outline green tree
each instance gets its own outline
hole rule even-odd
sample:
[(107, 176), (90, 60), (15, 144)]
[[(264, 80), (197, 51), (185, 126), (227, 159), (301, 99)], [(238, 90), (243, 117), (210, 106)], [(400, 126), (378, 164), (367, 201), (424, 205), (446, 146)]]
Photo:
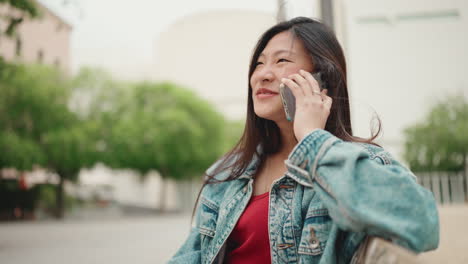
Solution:
[(460, 171), (465, 169), (468, 150), (468, 100), (462, 95), (448, 97), (443, 101), (434, 106), (424, 121), (409, 127), (405, 131), (405, 135), (406, 139), (404, 156), (413, 171)]
[[(185, 179), (199, 175), (220, 155), (223, 147), (224, 120), (220, 114), (214, 110), (210, 104), (199, 98), (193, 92), (171, 83), (156, 83), (144, 82), (136, 85), (128, 99), (118, 121), (114, 125), (113, 133), (108, 144), (115, 158), (111, 164), (115, 167), (137, 169), (143, 176), (151, 170), (159, 171), (164, 180), (170, 178), (177, 180)], [(160, 194), (161, 198), (161, 204), (164, 206), (165, 188), (163, 183)]]
[(95, 152), (95, 147), (86, 126), (84, 122), (76, 122), (75, 124), (69, 127), (55, 130), (48, 132), (44, 135), (43, 145), (47, 156), (47, 166), (59, 175), (59, 183), (57, 187), (56, 200), (56, 207), (57, 205), (56, 216), (59, 218), (63, 218), (64, 214), (64, 183), (65, 179), (72, 181), (76, 181), (79, 172), (82, 168), (89, 167), (95, 164), (97, 156), (93, 155)]
[[(150, 170), (158, 170), (165, 180), (169, 178), (180, 180), (200, 175), (221, 153), (226, 143), (224, 118), (215, 111), (211, 105), (197, 97), (193, 92), (171, 83), (158, 83), (144, 82), (135, 84), (116, 81), (106, 72), (98, 69), (88, 68), (82, 68), (73, 83), (72, 107), (80, 116), (95, 124), (95, 131), (94, 136), (101, 150), (100, 159), (112, 168), (128, 168), (136, 170), (144, 177)], [(165, 197), (165, 187), (161, 186), (161, 198)]]
[(0, 132), (1, 136), (0, 146), (3, 150), (0, 159), (0, 167), (13, 167), (23, 171), (31, 169), (33, 165), (40, 165), (57, 173), (61, 179), (56, 192), (57, 207), (56, 214), (59, 218), (63, 217), (64, 205), (63, 201), (64, 193), (63, 186), (64, 180), (75, 180), (78, 172), (81, 168), (92, 165), (98, 158), (97, 151), (97, 145), (92, 133), (97, 130), (92, 122), (82, 119), (68, 108), (71, 92), (70, 80), (54, 68), (36, 65), (6, 64), (2, 63), (0, 73)]
[[(70, 108), (78, 115), (80, 119), (86, 121), (87, 131), (91, 141), (95, 143), (94, 159), (99, 160), (112, 167), (117, 167), (118, 153), (111, 150), (111, 138), (113, 134), (115, 125), (119, 122), (131, 102), (129, 98), (132, 86), (128, 83), (114, 80), (111, 75), (102, 69), (97, 68), (83, 67), (75, 77), (72, 83), (72, 93), (70, 103)], [(113, 142), (120, 145), (120, 141)], [(116, 149), (115, 145), (112, 149)]]
[(31, 169), (33, 164), (45, 165), (46, 161), (45, 154), (41, 145), (43, 138), (45, 132), (59, 126), (63, 126), (67, 122), (66, 91), (63, 87), (65, 81), (57, 72), (50, 68), (35, 66), (29, 66), (5, 63), (1, 60), (0, 65), (0, 116), (0, 133), (2, 133), (2, 149), (3, 149), (0, 166), (5, 167), (14, 167), (23, 170)]
[(41, 164), (45, 163), (46, 158), (42, 150), (37, 143), (30, 139), (26, 138), (22, 138), (17, 135), (13, 132), (9, 131), (0, 131), (0, 149), (2, 150), (2, 154), (0, 156), (0, 168), (14, 167), (18, 170), (23, 171), (27, 171), (32, 169), (35, 164)]
[(83, 67), (74, 78), (72, 82), (72, 92), (70, 105), (71, 109), (79, 115), (83, 119), (97, 120), (101, 118), (103, 113), (118, 116), (122, 110), (124, 104), (131, 88), (131, 83), (127, 83), (114, 80), (112, 76), (107, 72), (99, 68)]

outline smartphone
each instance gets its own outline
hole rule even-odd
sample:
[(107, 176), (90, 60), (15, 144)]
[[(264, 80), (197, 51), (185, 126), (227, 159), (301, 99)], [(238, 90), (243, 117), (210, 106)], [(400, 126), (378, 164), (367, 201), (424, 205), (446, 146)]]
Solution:
[[(292, 122), (294, 119), (296, 108), (296, 101), (294, 96), (290, 88), (282, 83), (280, 86), (280, 94), (283, 106), (285, 112), (286, 118), (288, 121)], [(325, 84), (322, 79), (321, 76), (321, 72), (316, 72), (318, 73), (312, 73), (312, 75), (317, 81), (321, 90), (326, 89)]]

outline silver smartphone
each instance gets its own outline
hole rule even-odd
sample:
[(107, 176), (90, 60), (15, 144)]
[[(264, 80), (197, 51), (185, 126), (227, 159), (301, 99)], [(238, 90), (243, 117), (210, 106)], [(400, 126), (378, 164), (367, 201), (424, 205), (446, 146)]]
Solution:
[[(291, 90), (287, 85), (281, 84), (280, 87), (280, 94), (283, 106), (287, 120), (292, 122), (294, 119), (296, 108), (296, 101), (294, 96)], [(322, 73), (318, 72), (316, 73), (312, 73), (313, 76), (317, 81), (321, 90), (326, 89), (325, 84), (322, 79), (320, 74)]]

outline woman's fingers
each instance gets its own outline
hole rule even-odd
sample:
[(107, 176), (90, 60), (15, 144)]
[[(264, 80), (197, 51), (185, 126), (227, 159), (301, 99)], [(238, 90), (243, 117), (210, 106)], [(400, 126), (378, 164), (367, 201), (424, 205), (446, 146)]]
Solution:
[(301, 70), (299, 74), (295, 74), (281, 80), (293, 89), (292, 90), (298, 94), (302, 94), (300, 98), (295, 94), (297, 103), (294, 124), (294, 131), (296, 138), (299, 141), (303, 139), (305, 135), (318, 128), (324, 129), (329, 115), (332, 104), (332, 99), (327, 94), (328, 91), (325, 89), (321, 91), (318, 83), (310, 73)]
[(320, 101), (325, 102), (331, 107), (331, 98), (327, 96), (327, 90), (325, 89), (321, 91), (318, 83), (315, 79), (312, 74), (303, 70), (299, 70), (299, 74), (293, 74), (287, 77), (280, 80), (291, 89), (295, 97), (302, 96), (312, 96), (313, 98), (320, 99)]
[(326, 109), (330, 110), (332, 105), (332, 100), (333, 102), (332, 98), (327, 95), (328, 94), (328, 90), (327, 89), (323, 89), (325, 90), (322, 90), (322, 95), (323, 103)]
[(290, 88), (294, 96), (297, 98), (304, 96), (304, 92), (303, 91), (299, 86), (299, 85), (292, 80), (287, 78), (282, 78), (281, 80), (283, 84), (284, 84)]
[(310, 84), (309, 83), (304, 77), (299, 74), (293, 74), (288, 77), (296, 82), (302, 90), (304, 94), (308, 96), (313, 95)]
[(305, 78), (309, 84), (311, 88), (311, 89), (314, 93), (315, 94), (320, 94), (320, 88), (318, 83), (312, 75), (312, 74), (303, 70), (300, 70), (299, 72), (303, 78)]

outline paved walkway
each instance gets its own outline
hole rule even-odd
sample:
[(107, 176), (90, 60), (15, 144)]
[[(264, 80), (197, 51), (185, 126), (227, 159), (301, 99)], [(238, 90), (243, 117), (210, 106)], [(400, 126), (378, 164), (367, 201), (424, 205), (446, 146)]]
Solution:
[(97, 220), (54, 222), (39, 222), (0, 224), (0, 264), (96, 264), (127, 264), (131, 263), (146, 264), (152, 264), (163, 263), (171, 257), (188, 233), (189, 221), (187, 216), (164, 216), (160, 217), (151, 217), (116, 220)]
[[(63, 264), (101, 264), (105, 263), (120, 264), (136, 263), (141, 264), (152, 264), (163, 263), (170, 258), (187, 236), (189, 228), (189, 215), (170, 215), (158, 217), (144, 217), (114, 220), (105, 219), (99, 220), (72, 221), (70, 220), (58, 223), (53, 221), (41, 222), (31, 222), (0, 224), (0, 264)], [(441, 247), (437, 250), (420, 256), (422, 263), (433, 264), (468, 264), (468, 206), (451, 206), (440, 208), (441, 222)]]
[(468, 206), (463, 206), (459, 205), (457, 206), (444, 206), (439, 208), (441, 227), (440, 245), (438, 249), (432, 252), (425, 253), (420, 256), (421, 263), (434, 264), (468, 264)]

